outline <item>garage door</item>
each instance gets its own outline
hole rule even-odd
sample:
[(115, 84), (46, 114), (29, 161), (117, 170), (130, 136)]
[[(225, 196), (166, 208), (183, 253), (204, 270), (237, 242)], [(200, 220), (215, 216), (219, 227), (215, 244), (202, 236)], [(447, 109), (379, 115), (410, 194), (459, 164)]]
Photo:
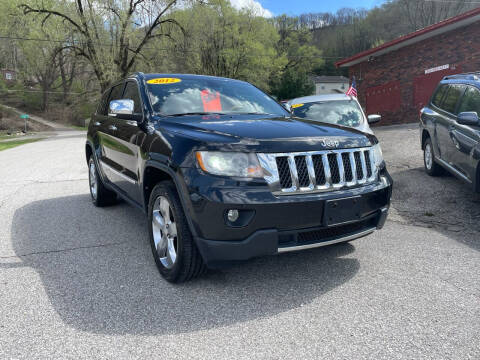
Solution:
[(401, 100), (400, 81), (394, 81), (379, 86), (373, 87), (368, 88), (366, 92), (366, 106), (368, 114), (377, 114), (384, 115), (390, 112), (394, 112), (400, 109), (401, 105)]
[(414, 103), (415, 107), (418, 111), (422, 108), (427, 105), (433, 92), (440, 81), (446, 76), (461, 73), (461, 69), (458, 65), (455, 69), (448, 69), (427, 74), (419, 76), (414, 79)]

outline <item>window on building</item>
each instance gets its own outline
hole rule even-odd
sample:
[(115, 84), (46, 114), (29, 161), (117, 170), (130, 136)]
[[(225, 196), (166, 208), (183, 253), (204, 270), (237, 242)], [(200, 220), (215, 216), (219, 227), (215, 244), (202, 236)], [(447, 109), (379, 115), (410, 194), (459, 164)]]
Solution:
[(458, 111), (458, 113), (463, 112), (476, 112), (480, 117), (480, 90), (477, 89), (469, 86), (465, 92), (465, 93), (461, 101)]
[(446, 111), (452, 114), (456, 114), (456, 108), (458, 101), (463, 93), (464, 89), (465, 91), (465, 86), (461, 85), (449, 85), (448, 90), (443, 101), (441, 108)]
[(441, 106), (442, 100), (445, 94), (448, 87), (447, 85), (441, 85), (437, 90), (435, 94), (432, 99), (432, 103), (436, 106), (440, 108)]
[(6, 74), (5, 72), (5, 76), (6, 80), (12, 80), (13, 78), (13, 77), (12, 73), (7, 72)]

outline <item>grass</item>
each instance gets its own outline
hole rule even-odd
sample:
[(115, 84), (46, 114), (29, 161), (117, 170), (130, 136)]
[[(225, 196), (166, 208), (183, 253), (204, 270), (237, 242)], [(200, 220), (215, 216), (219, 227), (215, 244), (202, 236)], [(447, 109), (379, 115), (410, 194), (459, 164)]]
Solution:
[(5, 133), (0, 132), (0, 140), (11, 139), (19, 137), (20, 136), (12, 135), (8, 135)]
[(16, 140), (5, 142), (0, 142), (0, 151), (15, 147), (21, 145), (38, 141), (43, 139), (25, 139), (23, 140)]

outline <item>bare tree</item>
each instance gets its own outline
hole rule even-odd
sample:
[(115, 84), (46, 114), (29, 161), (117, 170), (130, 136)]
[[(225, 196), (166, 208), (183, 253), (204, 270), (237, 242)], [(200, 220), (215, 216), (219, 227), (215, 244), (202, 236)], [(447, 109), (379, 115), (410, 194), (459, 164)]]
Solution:
[(86, 59), (92, 67), (103, 92), (114, 80), (127, 76), (133, 69), (138, 58), (142, 56), (142, 51), (153, 38), (168, 37), (173, 27), (181, 27), (175, 20), (169, 17), (174, 7), (179, 0), (130, 0), (126, 1), (108, 0), (75, 0), (66, 2), (54, 8), (47, 7), (43, 1), (37, 5), (26, 3), (19, 5), (25, 15), (32, 14), (42, 17), (42, 24), (45, 24), (51, 17), (61, 19), (67, 30), (73, 34), (74, 41), (63, 44), (62, 50), (69, 50)]
[(473, 7), (471, 3), (465, 0), (449, 1), (429, 1), (407, 0), (399, 0), (398, 4), (403, 12), (409, 23), (410, 27), (409, 31), (415, 31), (446, 19), (449, 17), (454, 16)]

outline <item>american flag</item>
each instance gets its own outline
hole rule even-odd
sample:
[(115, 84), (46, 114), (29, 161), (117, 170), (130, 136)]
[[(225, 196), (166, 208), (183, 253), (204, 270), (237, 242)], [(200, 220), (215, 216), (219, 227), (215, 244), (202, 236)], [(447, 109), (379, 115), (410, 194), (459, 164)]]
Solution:
[(357, 97), (356, 83), (355, 78), (356, 77), (353, 77), (351, 86), (350, 87), (346, 93), (346, 95)]

